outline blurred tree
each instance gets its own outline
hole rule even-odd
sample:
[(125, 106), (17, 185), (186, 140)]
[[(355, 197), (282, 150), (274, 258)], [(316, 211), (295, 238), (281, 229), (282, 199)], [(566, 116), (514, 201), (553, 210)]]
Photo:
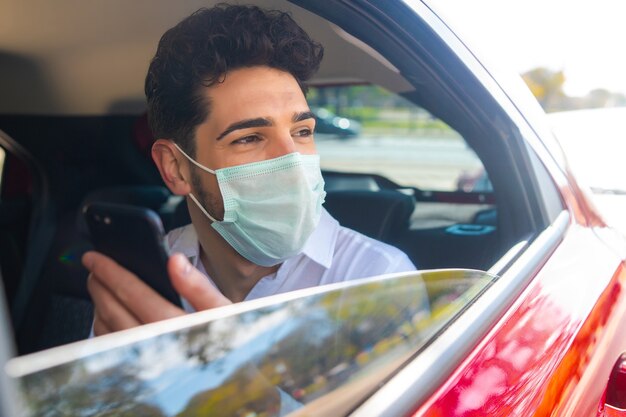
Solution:
[(277, 417), (280, 407), (280, 398), (277, 390), (254, 366), (244, 365), (235, 372), (224, 382), (216, 388), (201, 392), (193, 396), (182, 411), (175, 417), (191, 417), (202, 416), (221, 417), (240, 416)]
[(578, 97), (571, 97), (566, 95), (562, 89), (566, 79), (563, 71), (554, 71), (540, 66), (521, 75), (527, 85), (546, 112), (590, 108), (595, 108), (621, 106), (626, 105), (626, 95), (617, 93), (601, 88), (594, 89), (584, 96)]
[(90, 371), (85, 367), (83, 362), (76, 362), (59, 366), (41, 374), (34, 374), (24, 379), (24, 384), (27, 388), (25, 399), (33, 415), (51, 417), (87, 417), (91, 416), (112, 417), (165, 417), (164, 413), (157, 405), (147, 402), (146, 398), (152, 393), (152, 389), (145, 381), (138, 377), (139, 370), (132, 362), (133, 357), (129, 357), (127, 363), (119, 363), (114, 366), (97, 371)]
[(563, 70), (555, 71), (542, 67), (538, 67), (521, 75), (535, 97), (546, 111), (562, 110), (569, 107), (567, 101), (567, 97), (563, 90), (563, 86), (565, 82), (565, 76)]
[(586, 107), (595, 108), (603, 107), (607, 107), (612, 104), (614, 95), (609, 91), (605, 89), (594, 89), (587, 94), (586, 99)]

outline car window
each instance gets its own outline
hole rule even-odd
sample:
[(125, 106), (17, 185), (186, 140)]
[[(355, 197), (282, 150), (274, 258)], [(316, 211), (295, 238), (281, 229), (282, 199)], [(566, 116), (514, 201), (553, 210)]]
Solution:
[(390, 92), (381, 87), (369, 85), (353, 86), (311, 87), (307, 97), (316, 117), (316, 139), (323, 169), (331, 171), (364, 173), (381, 175), (401, 187), (414, 187), (424, 190), (453, 191), (491, 191), (491, 184), (480, 160), (461, 135), (440, 119), (401, 96)]
[[(334, 85), (311, 87), (307, 97), (311, 107), (316, 116), (316, 143), (325, 175), (327, 191), (342, 190), (367, 190), (394, 189), (414, 197), (417, 202), (410, 219), (410, 230), (420, 230), (474, 223), (476, 216), (493, 209), (493, 189), (485, 168), (476, 154), (460, 134), (442, 120), (434, 116), (430, 112), (399, 95), (374, 85)], [(410, 253), (411, 248), (401, 247)]]
[[(405, 362), (414, 356), (482, 292), (497, 277), (478, 271), (450, 270), (407, 274), (401, 276), (355, 281), (341, 284), (333, 289), (313, 288), (310, 295), (286, 294), (253, 302), (200, 313), (178, 320), (178, 329), (162, 331), (176, 323), (145, 326), (137, 330), (109, 336), (13, 360), (7, 366), (8, 373), (18, 382), (26, 415), (40, 415), (54, 408), (61, 415), (132, 415), (173, 416), (210, 415), (214, 416), (253, 415), (261, 416), (274, 415), (289, 402), (295, 410), (316, 415), (338, 415), (358, 403)], [(328, 409), (329, 397), (340, 398), (347, 390), (352, 394), (339, 401), (332, 401), (333, 409)], [(98, 348), (99, 353), (88, 353)]]
[[(416, 243), (425, 240), (424, 233), (439, 237), (436, 242), (448, 241), (459, 235), (477, 235), (477, 241), (489, 239), (495, 230), (495, 202), (492, 185), (482, 162), (462, 136), (445, 122), (402, 96), (375, 85), (333, 85), (310, 88), (307, 98), (316, 117), (316, 143), (325, 177), (327, 191), (363, 190), (376, 191), (392, 189), (413, 197), (416, 202), (409, 219), (408, 232), (387, 241), (408, 253), (418, 267), (425, 268), (452, 266), (476, 267), (486, 270), (489, 265), (472, 251), (466, 251), (468, 262), (438, 255)], [(346, 223), (347, 226), (359, 229), (358, 224)]]

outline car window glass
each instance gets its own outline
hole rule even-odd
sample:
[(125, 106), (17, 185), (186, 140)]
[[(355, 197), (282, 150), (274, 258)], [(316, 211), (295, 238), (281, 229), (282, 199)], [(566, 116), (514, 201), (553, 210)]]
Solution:
[[(350, 390), (352, 394), (342, 402), (331, 402), (338, 407), (353, 407), (404, 362), (414, 356), (482, 292), (496, 278), (482, 271), (442, 270), (344, 283), (333, 290), (317, 288), (308, 296), (287, 295), (287, 301), (267, 302), (254, 309), (254, 302), (230, 306), (230, 311), (240, 311), (237, 315), (208, 310), (178, 321), (183, 324), (195, 316), (197, 324), (165, 333), (157, 325), (150, 328), (161, 333), (129, 344), (132, 331), (59, 348), (56, 352), (45, 352), (12, 360), (7, 367), (9, 374), (17, 380), (28, 415), (41, 415), (53, 408), (63, 415), (112, 415), (122, 411), (128, 415), (180, 416), (195, 415), (275, 415), (281, 406), (289, 403), (314, 415), (339, 415), (336, 409), (323, 411), (329, 397)], [(102, 350), (105, 343), (124, 345)], [(202, 315), (222, 318), (198, 321)], [(90, 348), (98, 345), (99, 353), (88, 354)], [(145, 325), (136, 334), (150, 334)]]
[(359, 85), (311, 88), (307, 96), (310, 105), (316, 116), (316, 141), (323, 169), (331, 171), (377, 174), (403, 187), (414, 187), (424, 190), (453, 191), (491, 191), (491, 185), (480, 160), (460, 135), (443, 121), (411, 102), (378, 86)]

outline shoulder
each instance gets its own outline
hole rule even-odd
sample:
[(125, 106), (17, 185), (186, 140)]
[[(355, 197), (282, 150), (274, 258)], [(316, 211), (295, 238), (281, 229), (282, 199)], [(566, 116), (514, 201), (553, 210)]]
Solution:
[(411, 271), (417, 269), (406, 254), (399, 249), (383, 242), (371, 238), (351, 229), (339, 225), (338, 229), (333, 264), (339, 266), (338, 264), (345, 264), (349, 265), (354, 274), (362, 276), (370, 276), (388, 273)]
[(349, 251), (347, 252), (357, 253), (361, 252), (365, 255), (385, 258), (391, 260), (402, 258), (408, 259), (407, 255), (399, 249), (393, 246), (369, 237), (356, 231), (339, 225), (336, 246), (335, 248), (336, 252)]

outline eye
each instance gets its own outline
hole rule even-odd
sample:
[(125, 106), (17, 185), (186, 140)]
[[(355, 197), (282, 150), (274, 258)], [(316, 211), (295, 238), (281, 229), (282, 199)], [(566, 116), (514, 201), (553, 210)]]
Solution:
[(257, 135), (249, 135), (242, 138), (237, 139), (231, 142), (231, 144), (238, 145), (242, 145), (249, 144), (260, 141), (262, 139)]
[(302, 137), (304, 138), (309, 137), (313, 135), (313, 131), (311, 129), (307, 128), (303, 128), (294, 132), (292, 136), (297, 137)]

